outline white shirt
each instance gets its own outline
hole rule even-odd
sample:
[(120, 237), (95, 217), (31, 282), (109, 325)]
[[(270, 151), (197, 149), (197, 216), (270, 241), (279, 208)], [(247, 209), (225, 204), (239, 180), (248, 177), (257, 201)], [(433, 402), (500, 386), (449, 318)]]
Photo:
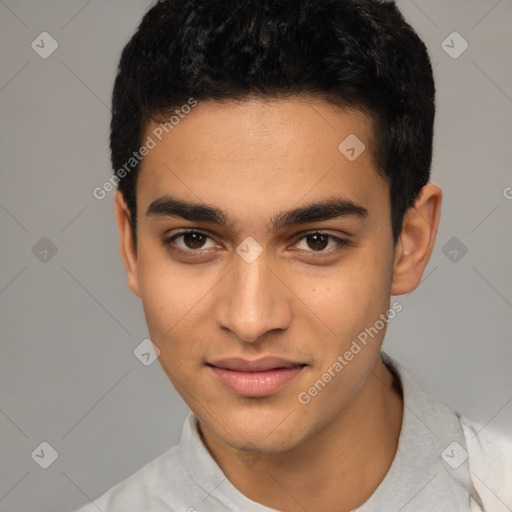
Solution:
[[(390, 468), (384, 479), (369, 499), (353, 512), (492, 512), (512, 512), (512, 439), (470, 422), (437, 400), (415, 383), (400, 364), (382, 351), (382, 359), (400, 380), (404, 397), (404, 414), (397, 452)], [(202, 442), (197, 429), (197, 420), (191, 412), (185, 422), (179, 444), (170, 449), (109, 490), (93, 503), (84, 506), (78, 512), (167, 512), (277, 512), (246, 497), (231, 484)]]

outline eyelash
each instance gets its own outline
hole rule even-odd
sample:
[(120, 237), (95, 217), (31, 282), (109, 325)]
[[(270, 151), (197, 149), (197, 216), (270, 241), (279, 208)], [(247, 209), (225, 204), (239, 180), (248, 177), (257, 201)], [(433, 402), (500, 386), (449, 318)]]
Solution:
[[(343, 239), (319, 230), (305, 233), (296, 241), (294, 245), (298, 243), (309, 236), (318, 235), (326, 236), (331, 240), (337, 242), (337, 247), (326, 251), (315, 251), (311, 250), (305, 252), (310, 253), (308, 257), (316, 258), (320, 258), (332, 255), (333, 253), (337, 252), (346, 247), (351, 245), (350, 240)], [(189, 257), (200, 256), (206, 253), (200, 249), (194, 250), (193, 249), (185, 250), (179, 248), (171, 245), (175, 240), (187, 234), (195, 234), (202, 235), (212, 240), (212, 237), (206, 233), (195, 229), (188, 230), (184, 230), (163, 239), (163, 245), (168, 249), (174, 253), (180, 254)]]

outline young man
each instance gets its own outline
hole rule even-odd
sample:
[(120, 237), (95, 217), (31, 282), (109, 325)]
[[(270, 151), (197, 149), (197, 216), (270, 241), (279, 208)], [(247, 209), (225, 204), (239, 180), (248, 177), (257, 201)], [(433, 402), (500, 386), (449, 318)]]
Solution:
[(181, 442), (81, 511), (235, 511), (239, 512), (444, 511), (496, 510), (510, 505), (505, 448), (485, 429), (479, 430), (417, 386), (400, 365), (380, 350), (388, 322), (403, 309), (395, 297), (417, 288), (433, 248), (441, 211), (441, 189), (429, 182), (435, 105), (433, 75), (426, 48), (392, 3), (373, 0), (167, 0), (154, 5), (123, 52), (114, 89), (111, 140), (114, 181), (119, 184), (115, 204), (123, 260), (131, 290), (141, 298), (151, 338), (164, 371), (192, 411), (185, 424)]

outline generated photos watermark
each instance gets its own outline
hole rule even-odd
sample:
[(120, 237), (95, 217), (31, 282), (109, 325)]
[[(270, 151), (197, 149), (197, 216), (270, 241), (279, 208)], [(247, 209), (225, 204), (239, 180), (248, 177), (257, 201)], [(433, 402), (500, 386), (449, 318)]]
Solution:
[(157, 142), (162, 141), (163, 136), (173, 130), (187, 114), (189, 114), (198, 103), (194, 98), (189, 98), (189, 100), (179, 108), (174, 111), (176, 115), (172, 115), (165, 123), (160, 123), (157, 127), (153, 129), (152, 134), (148, 135), (144, 143), (138, 150), (133, 152), (132, 156), (127, 160), (121, 168), (117, 169), (111, 177), (100, 186), (94, 188), (93, 193), (94, 198), (98, 200), (102, 200), (106, 197), (108, 193), (115, 189), (121, 180), (131, 173), (148, 153), (157, 146)]
[(297, 397), (299, 402), (304, 405), (309, 404), (313, 398), (319, 394), (327, 385), (331, 381), (361, 352), (363, 348), (367, 346), (370, 338), (372, 339), (403, 309), (403, 305), (397, 301), (392, 304), (391, 308), (387, 310), (385, 314), (381, 313), (379, 319), (371, 326), (364, 329), (358, 335), (352, 342), (348, 350), (338, 356), (331, 366), (324, 372), (320, 378), (316, 381), (305, 391), (300, 392)]

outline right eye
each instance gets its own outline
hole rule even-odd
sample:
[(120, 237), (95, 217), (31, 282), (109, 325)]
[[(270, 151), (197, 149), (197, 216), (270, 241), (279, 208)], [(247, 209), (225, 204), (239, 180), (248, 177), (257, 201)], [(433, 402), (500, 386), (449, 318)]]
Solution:
[(208, 250), (217, 247), (217, 245), (211, 238), (211, 237), (204, 233), (196, 230), (189, 230), (185, 231), (182, 231), (165, 238), (163, 242), (169, 249), (185, 254), (190, 254), (202, 252), (202, 250)]

